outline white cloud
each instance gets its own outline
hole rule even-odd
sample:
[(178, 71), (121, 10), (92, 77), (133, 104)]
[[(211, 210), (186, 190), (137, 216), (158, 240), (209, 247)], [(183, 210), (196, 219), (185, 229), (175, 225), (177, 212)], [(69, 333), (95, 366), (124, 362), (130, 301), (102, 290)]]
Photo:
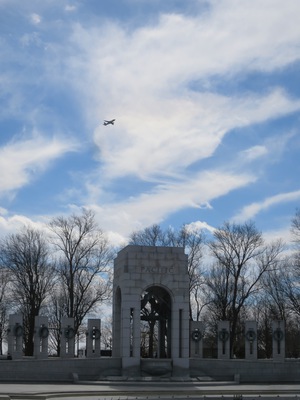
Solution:
[(29, 46), (31, 45), (36, 46), (40, 46), (42, 45), (42, 41), (39, 34), (40, 33), (34, 32), (30, 33), (27, 33), (23, 35), (20, 39), (21, 44), (25, 47), (25, 46)]
[(208, 231), (213, 234), (216, 228), (211, 226), (206, 222), (202, 221), (195, 221), (187, 225), (187, 228), (191, 230), (189, 231), (196, 231), (201, 230), (199, 231), (205, 230), (203, 231)]
[[(300, 30), (296, 16), (300, 9), (300, 4), (290, 0), (283, 6), (278, 0), (273, 3), (269, 1), (261, 5), (259, 1), (247, 1), (242, 3), (236, 0), (211, 2), (212, 8), (210, 12), (191, 17), (176, 14), (162, 15), (157, 24), (147, 26), (131, 31), (116, 24), (106, 24), (100, 28), (84, 29), (79, 25), (74, 26), (72, 41), (77, 55), (79, 46), (84, 63), (74, 56), (68, 59), (72, 79), (81, 95), (86, 94), (82, 99), (90, 118), (117, 118), (116, 125), (111, 129), (98, 126), (94, 133), (94, 139), (99, 151), (99, 158), (103, 166), (102, 175), (111, 178), (134, 174), (144, 179), (149, 179), (176, 174), (194, 162), (211, 156), (221, 143), (225, 134), (232, 129), (257, 123), (282, 116), (300, 109), (300, 102), (290, 97), (279, 88), (274, 88), (267, 93), (245, 94), (238, 93), (231, 97), (208, 91), (196, 92), (196, 88), (215, 75), (226, 80), (235, 74), (262, 68), (272, 70), (300, 58), (298, 50)], [(277, 29), (286, 25), (286, 20), (290, 21), (284, 32)]]
[[(225, 173), (221, 171), (207, 171), (197, 175), (192, 179), (180, 182), (168, 183), (159, 185), (149, 192), (120, 202), (111, 202), (99, 206), (95, 204), (92, 206), (97, 214), (100, 224), (110, 231), (116, 231), (124, 237), (126, 237), (134, 230), (141, 229), (154, 223), (160, 223), (167, 216), (177, 211), (186, 207), (198, 208), (200, 209), (203, 203), (207, 203), (231, 191), (247, 185), (255, 180), (254, 176), (246, 175), (241, 175)], [(88, 200), (87, 204), (91, 204)]]
[(240, 168), (244, 165), (248, 163), (256, 162), (256, 168), (257, 174), (259, 170), (257, 161), (260, 160), (265, 162), (261, 164), (272, 164), (278, 162), (284, 155), (289, 145), (297, 146), (294, 140), (297, 132), (287, 132), (289, 133), (280, 132), (279, 136), (274, 134), (269, 137), (268, 135), (266, 139), (262, 138), (261, 140), (262, 144), (256, 145), (249, 148), (238, 153), (238, 156), (234, 162), (232, 163), (236, 165), (236, 168)]
[(285, 255), (286, 255), (291, 251), (291, 247), (289, 245), (292, 241), (292, 237), (290, 228), (290, 224), (287, 224), (287, 225), (280, 228), (281, 229), (273, 230), (268, 230), (264, 232), (263, 231), (263, 236), (266, 242), (269, 243), (273, 241), (281, 240), (286, 244), (288, 245), (285, 251)]
[[(115, 23), (108, 22), (98, 27), (84, 28), (78, 23), (74, 25), (73, 35), (69, 42), (62, 42), (61, 55), (55, 50), (53, 69), (48, 66), (52, 76), (61, 76), (62, 66), (64, 62), (64, 78), (76, 87), (89, 118), (99, 122), (99, 118), (118, 118), (114, 130), (99, 126), (94, 133), (94, 139), (99, 151), (99, 159), (103, 167), (101, 173), (109, 179), (134, 173), (144, 180), (181, 173), (183, 169), (197, 161), (211, 156), (221, 143), (225, 134), (232, 129), (275, 118), (300, 109), (300, 102), (290, 98), (281, 90), (275, 88), (268, 93), (247, 95), (241, 94), (231, 97), (207, 91), (201, 93), (193, 90), (216, 74), (225, 79), (237, 73), (263, 68), (273, 69), (299, 58), (298, 48), (300, 29), (296, 16), (300, 5), (290, 0), (283, 6), (279, 0), (267, 0), (262, 6), (258, 0), (241, 2), (234, 0), (211, 1), (211, 10), (193, 17), (175, 14), (162, 14), (157, 23), (153, 23), (131, 31)], [(283, 32), (277, 29), (282, 26), (286, 26)]]
[(8, 212), (7, 209), (6, 209), (2, 207), (0, 207), (0, 215), (3, 215), (1, 216), (6, 215), (7, 215)]
[(3, 216), (0, 215), (0, 238), (5, 236), (8, 234), (14, 233), (18, 231), (23, 227), (26, 226), (30, 226), (36, 229), (44, 230), (45, 226), (42, 222), (38, 222), (34, 221), (28, 217), (21, 215), (16, 214), (11, 216), (7, 215)]
[[(133, 104), (124, 110), (125, 116), (119, 110), (120, 119), (117, 119), (114, 129), (98, 127), (95, 133), (95, 141), (99, 148), (101, 161), (104, 165), (104, 173), (111, 178), (132, 174), (148, 179), (152, 176), (174, 174), (197, 161), (211, 156), (220, 144), (225, 134), (233, 128), (248, 125), (266, 120), (300, 108), (300, 102), (295, 102), (289, 99), (282, 93), (276, 91), (265, 97), (249, 96), (245, 98), (231, 98), (213, 94), (195, 94), (188, 99), (178, 96), (174, 99), (155, 99), (141, 100), (137, 109)], [(256, 149), (261, 151), (262, 147)]]
[[(144, 27), (131, 32), (123, 30), (115, 25), (105, 25), (104, 29), (85, 31), (77, 25), (73, 40), (89, 53), (91, 50), (91, 72), (101, 80), (106, 74), (111, 77), (102, 88), (112, 90), (131, 86), (131, 91), (140, 97), (145, 92), (153, 93), (158, 89), (176, 90), (189, 81), (217, 74), (233, 75), (234, 72), (259, 69), (273, 69), (299, 59), (298, 45), (299, 41), (299, 26), (297, 16), (300, 10), (300, 4), (292, 0), (285, 2), (284, 7), (280, 0), (265, 1), (263, 6), (259, 0), (243, 1), (228, 0), (211, 2), (213, 6), (210, 12), (190, 17), (174, 14), (162, 15), (158, 24)], [(115, 95), (120, 96), (121, 92), (115, 91)], [(122, 96), (127, 95), (127, 90)]]
[(241, 158), (246, 161), (252, 161), (265, 155), (268, 154), (268, 149), (264, 146), (260, 145), (256, 145), (244, 151), (240, 154)]
[(41, 23), (42, 19), (40, 15), (36, 13), (32, 13), (30, 16), (30, 21), (31, 19), (32, 24), (37, 25)]
[(67, 152), (74, 151), (76, 147), (74, 143), (65, 140), (61, 140), (54, 138), (50, 140), (42, 137), (41, 135), (34, 135), (31, 139), (27, 139), (16, 141), (12, 141), (6, 145), (0, 148), (0, 170), (5, 172), (0, 175), (0, 196), (2, 196), (18, 189), (27, 184), (38, 174), (46, 169), (51, 161), (60, 157)]
[(269, 197), (264, 200), (260, 202), (255, 202), (251, 204), (244, 207), (237, 215), (233, 217), (233, 220), (239, 222), (245, 221), (253, 218), (259, 213), (272, 207), (282, 203), (285, 203), (300, 200), (300, 190), (291, 192), (285, 193), (281, 193), (271, 197)]
[(72, 12), (76, 10), (77, 8), (77, 7), (73, 5), (67, 4), (65, 7), (65, 11), (70, 12)]
[[(220, 0), (211, 2), (213, 8), (208, 12), (192, 17), (173, 14), (161, 16), (158, 23), (133, 30), (109, 22), (99, 28), (84, 29), (78, 23), (75, 27), (71, 41), (77, 55), (79, 47), (83, 59), (73, 56), (68, 59), (70, 75), (82, 97), (82, 103), (89, 118), (99, 122), (99, 118), (116, 118), (115, 127), (98, 125), (94, 132), (94, 140), (99, 150), (98, 158), (101, 164), (99, 172), (102, 182), (132, 174), (144, 180), (158, 182), (153, 191), (119, 204), (102, 205), (97, 211), (107, 222), (108, 228), (123, 234), (161, 220), (170, 214), (185, 207), (195, 207), (227, 193), (234, 189), (255, 182), (255, 175), (244, 177), (237, 183), (235, 172), (217, 180), (212, 171), (208, 181), (204, 176), (187, 174), (185, 169), (198, 161), (212, 156), (228, 132), (233, 129), (267, 121), (300, 110), (300, 101), (290, 97), (280, 88), (275, 87), (259, 93), (246, 93), (238, 92), (232, 97), (209, 90), (211, 77), (227, 80), (235, 75), (263, 69), (270, 71), (286, 65), (300, 58), (298, 50), (300, 31), (297, 15), (300, 10), (300, 4), (289, 0), (283, 7), (281, 0), (267, 1), (263, 5), (258, 0), (245, 2)], [(244, 157), (249, 161), (269, 155), (269, 142), (256, 144), (244, 152)], [(89, 189), (94, 194), (102, 190), (96, 181)], [(285, 32), (280, 30), (290, 20)], [(169, 184), (170, 177), (175, 180)], [(206, 182), (201, 186), (200, 181)]]
[[(212, 156), (230, 130), (277, 118), (299, 110), (300, 102), (279, 88), (273, 87), (257, 92), (218, 93), (212, 82), (234, 80), (236, 74), (240, 77), (249, 72), (260, 70), (271, 72), (300, 59), (299, 47), (300, 27), (299, 23), (300, 3), (293, 0), (249, 0), (214, 0), (209, 3), (212, 8), (194, 17), (176, 14), (162, 15), (155, 21), (135, 29), (107, 20), (97, 25), (74, 23), (72, 37), (68, 37), (68, 20), (59, 45), (49, 40), (44, 81), (50, 83), (59, 81), (62, 86), (57, 92), (62, 93), (65, 87), (75, 90), (90, 127), (97, 124), (93, 137), (97, 147), (100, 167), (97, 172), (102, 179), (88, 184), (88, 201), (109, 195), (103, 192), (113, 179), (131, 175), (157, 183), (153, 190), (119, 203), (105, 202), (95, 206), (107, 229), (125, 236), (133, 230), (161, 221), (168, 215), (186, 207), (201, 207), (214, 199), (255, 181), (256, 175), (243, 175), (232, 172), (216, 172), (220, 165), (215, 166), (215, 171), (199, 173), (186, 168)], [(7, 168), (8, 174), (0, 179), (0, 194), (10, 192), (26, 184), (52, 160), (70, 150), (70, 143), (55, 143), (40, 139), (38, 143), (30, 140), (0, 148), (0, 166)], [(251, 161), (273, 154), (270, 142), (262, 139), (243, 152), (244, 160)], [(267, 200), (244, 209), (241, 214), (256, 215), (260, 210), (271, 206)], [(116, 125), (111, 127), (98, 126), (103, 118), (116, 118)], [(29, 45), (40, 38), (27, 33), (23, 38), (24, 44)], [(39, 14), (31, 14), (32, 23), (38, 24), (42, 21)], [(68, 4), (64, 11), (74, 11), (74, 7)], [(233, 161), (240, 154), (232, 154)], [(17, 102), (16, 110), (22, 109)]]

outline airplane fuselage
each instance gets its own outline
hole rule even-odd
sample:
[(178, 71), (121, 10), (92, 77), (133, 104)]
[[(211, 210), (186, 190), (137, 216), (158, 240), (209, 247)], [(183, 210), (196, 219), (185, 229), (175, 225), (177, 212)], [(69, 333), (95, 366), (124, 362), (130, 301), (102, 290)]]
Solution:
[(108, 124), (114, 125), (115, 119), (111, 120), (104, 120), (103, 126), (104, 125), (105, 126), (110, 125)]

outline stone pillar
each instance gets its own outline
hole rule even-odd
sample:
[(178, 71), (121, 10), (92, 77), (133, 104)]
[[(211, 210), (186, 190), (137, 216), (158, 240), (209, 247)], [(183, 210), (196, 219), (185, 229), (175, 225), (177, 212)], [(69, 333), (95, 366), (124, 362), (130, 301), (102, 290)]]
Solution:
[(48, 338), (49, 334), (48, 325), (48, 317), (44, 316), (36, 316), (35, 319), (34, 343), (34, 355), (35, 357), (40, 359), (44, 359), (48, 357)]
[(101, 323), (100, 319), (88, 319), (88, 329), (86, 333), (86, 356), (89, 358), (96, 357), (100, 357), (101, 355)]
[(203, 345), (204, 327), (204, 323), (200, 321), (191, 321), (190, 324), (190, 357), (201, 358), (203, 357)]
[(114, 288), (113, 297), (113, 311), (112, 315), (113, 319), (112, 334), (111, 342), (112, 346), (112, 357), (121, 357), (122, 342), (121, 327), (121, 291), (120, 287), (116, 287), (118, 288)]
[(172, 376), (184, 376), (189, 374), (189, 309), (187, 303), (184, 298), (184, 295), (180, 300), (180, 295), (179, 298), (173, 303), (172, 316), (172, 326), (171, 328), (172, 332), (171, 349), (173, 365), (173, 369)]
[(128, 295), (129, 296), (124, 296), (122, 311), (122, 321), (121, 328), (122, 346), (121, 350), (123, 370), (123, 374), (131, 376), (139, 374), (140, 362), (140, 297)]
[(256, 321), (246, 321), (245, 324), (245, 358), (248, 359), (257, 359), (257, 325)]
[(23, 316), (21, 315), (14, 314), (9, 316), (8, 338), (7, 336), (8, 344), (8, 356), (12, 358), (13, 359), (18, 359), (22, 358), (23, 354)]
[(229, 321), (219, 321), (218, 324), (218, 358), (221, 359), (229, 359), (230, 357), (230, 328)]
[(74, 357), (75, 347), (75, 339), (74, 322), (74, 318), (63, 317), (61, 323), (61, 327), (60, 348), (60, 356), (63, 358), (70, 358)]
[(140, 346), (140, 307), (137, 307), (132, 310), (132, 314), (131, 319), (132, 317), (132, 356), (136, 358), (140, 358), (140, 351), (141, 353)]
[(285, 356), (285, 324), (283, 320), (278, 320), (280, 321), (273, 321), (272, 324), (272, 338), (273, 360), (284, 360)]

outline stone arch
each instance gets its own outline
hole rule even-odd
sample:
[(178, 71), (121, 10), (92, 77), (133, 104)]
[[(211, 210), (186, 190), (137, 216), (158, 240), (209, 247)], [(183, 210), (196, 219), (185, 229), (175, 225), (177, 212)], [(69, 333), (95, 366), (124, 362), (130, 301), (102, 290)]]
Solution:
[(141, 356), (149, 358), (171, 358), (171, 331), (172, 309), (172, 297), (169, 290), (161, 285), (150, 285), (141, 293), (141, 308), (140, 312), (141, 324)]
[[(147, 371), (146, 364), (167, 364), (173, 374), (177, 374), (179, 370), (187, 370), (189, 365), (189, 279), (186, 255), (183, 248), (169, 247), (135, 246), (130, 245), (121, 250), (114, 262), (113, 341), (113, 355), (121, 358), (123, 374), (134, 375)], [(165, 359), (141, 358), (141, 301), (148, 302), (148, 298), (143, 298), (147, 292), (151, 296), (154, 309), (153, 317), (157, 328), (157, 334), (159, 346), (151, 350), (151, 356)]]

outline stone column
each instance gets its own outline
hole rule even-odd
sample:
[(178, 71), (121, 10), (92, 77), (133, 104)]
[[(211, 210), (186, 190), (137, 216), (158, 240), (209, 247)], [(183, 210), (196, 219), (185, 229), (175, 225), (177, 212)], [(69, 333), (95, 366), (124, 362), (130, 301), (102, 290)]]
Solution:
[(140, 372), (139, 373), (140, 365), (140, 339), (139, 341), (140, 333), (139, 334), (140, 326), (140, 298), (136, 296), (129, 295), (124, 297), (122, 311), (122, 321), (121, 328), (122, 346), (121, 351), (123, 371), (123, 375), (133, 376), (137, 376)]
[(218, 324), (218, 358), (221, 359), (229, 359), (230, 357), (230, 328), (229, 321), (219, 321)]
[(201, 358), (203, 357), (203, 345), (204, 327), (204, 323), (200, 321), (191, 321), (190, 324), (190, 357)]
[(113, 321), (112, 332), (112, 336), (111, 340), (112, 344), (112, 357), (120, 357), (121, 355), (122, 342), (121, 327), (121, 290), (119, 287), (115, 288), (114, 287), (113, 300), (113, 311), (112, 315)]
[(61, 323), (61, 327), (60, 348), (60, 356), (63, 358), (70, 358), (74, 357), (75, 347), (75, 339), (74, 322), (74, 318), (63, 317)]
[(171, 329), (171, 355), (173, 359), (177, 359), (179, 358), (181, 349), (179, 348), (181, 347), (180, 340), (180, 330), (179, 315), (179, 311), (177, 303), (173, 303), (171, 318), (172, 322)]
[(245, 324), (245, 358), (248, 359), (257, 359), (257, 325), (256, 321), (246, 321)]
[(89, 358), (96, 357), (100, 357), (101, 355), (101, 320), (99, 319), (88, 319), (88, 329), (86, 333), (86, 356)]
[(140, 358), (140, 351), (141, 353), (140, 344), (141, 339), (140, 332), (140, 307), (136, 307), (131, 311), (133, 311), (132, 316), (133, 319), (132, 324), (133, 324), (132, 331), (132, 348), (133, 346), (132, 353), (133, 357), (138, 358)]
[(280, 321), (273, 321), (272, 324), (272, 338), (273, 360), (284, 360), (285, 356), (285, 324), (283, 320), (278, 320)]
[(187, 376), (189, 373), (189, 311), (187, 303), (184, 299), (179, 296), (178, 297), (177, 301), (174, 301), (172, 309), (172, 313), (171, 334), (171, 355), (173, 363), (173, 369), (172, 376)]
[(190, 330), (189, 321), (190, 323), (189, 314), (189, 306), (187, 302), (185, 302), (185, 306), (181, 309), (182, 313), (181, 318), (182, 332), (182, 336), (181, 340), (182, 344), (182, 350), (181, 355), (185, 360), (185, 365), (188, 365), (188, 369), (189, 367), (189, 342)]
[(34, 343), (34, 355), (35, 357), (40, 359), (44, 359), (48, 357), (48, 338), (49, 334), (48, 325), (48, 317), (44, 316), (36, 316), (35, 319)]
[(23, 317), (22, 315), (12, 314), (14, 315), (9, 315), (9, 319), (8, 336), (7, 341), (8, 339), (8, 356), (12, 358), (13, 359), (18, 359), (22, 358), (23, 354)]

